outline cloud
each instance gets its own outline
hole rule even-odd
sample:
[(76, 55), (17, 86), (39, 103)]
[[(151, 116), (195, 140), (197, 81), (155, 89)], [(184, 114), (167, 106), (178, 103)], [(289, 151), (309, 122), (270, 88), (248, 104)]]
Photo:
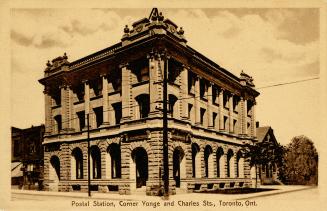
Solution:
[[(238, 76), (242, 69), (253, 76), (257, 87), (319, 75), (319, 31), (318, 12), (310, 9), (211, 9), (210, 13), (205, 9), (163, 9), (163, 15), (184, 28), (186, 38), (190, 46)], [(22, 127), (44, 122), (43, 87), (36, 81), (43, 77), (46, 62), (67, 52), (70, 62), (119, 42), (123, 34), (123, 28), (127, 23), (130, 27), (133, 22), (149, 15), (150, 9), (121, 9), (117, 10), (109, 9), (102, 10), (88, 9), (15, 9), (12, 11), (11, 24), (12, 91), (13, 101), (13, 124)], [(304, 91), (299, 84), (290, 95), (287, 89), (280, 88), (275, 90), (263, 89), (258, 101), (258, 119), (272, 125), (284, 138), (291, 133), (281, 132), (287, 123), (281, 121), (291, 121), (296, 116), (305, 115), (301, 109), (309, 106), (302, 101), (297, 103), (300, 109), (289, 108), (296, 100), (299, 93), (308, 95), (301, 98), (311, 97), (315, 98), (314, 94), (307, 93), (311, 86), (307, 86)], [(305, 122), (315, 122), (315, 117), (310, 113), (305, 116)], [(311, 124), (297, 129), (306, 132)]]
[[(292, 23), (297, 15), (308, 19), (308, 11), (303, 14), (303, 10), (270, 10), (266, 9), (262, 10), (257, 9), (249, 13), (245, 13), (240, 10), (234, 10), (230, 9), (226, 10), (221, 9), (210, 13), (210, 19), (204, 10), (180, 10), (169, 12), (166, 16), (173, 20), (178, 25), (183, 26), (188, 44), (214, 61), (238, 76), (242, 69), (254, 77), (256, 85), (261, 86), (270, 83), (277, 83), (281, 80), (292, 80), (292, 78), (297, 77), (298, 68), (307, 67), (311, 64), (315, 63), (319, 58), (319, 35), (311, 36), (310, 41), (300, 42), (293, 37), (298, 36), (292, 32), (292, 28), (288, 28), (282, 27), (285, 22)], [(315, 76), (319, 73), (319, 66), (311, 66), (317, 70), (307, 72), (308, 75)], [(315, 21), (312, 26), (318, 27)], [(297, 28), (297, 33), (301, 30)], [(302, 27), (301, 31), (306, 31)], [(313, 17), (314, 22), (316, 17)]]

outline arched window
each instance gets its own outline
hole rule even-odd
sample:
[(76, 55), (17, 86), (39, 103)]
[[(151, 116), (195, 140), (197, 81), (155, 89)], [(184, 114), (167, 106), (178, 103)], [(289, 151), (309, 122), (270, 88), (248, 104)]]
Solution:
[(113, 143), (108, 148), (108, 154), (109, 156), (107, 160), (108, 163), (107, 164), (109, 168), (110, 172), (108, 172), (108, 177), (109, 175), (112, 176), (108, 178), (121, 178), (121, 152), (120, 145)]
[(100, 150), (97, 146), (93, 146), (90, 148), (91, 162), (91, 174), (94, 180), (95, 179), (100, 179), (101, 177), (101, 155)]
[(212, 169), (213, 171), (212, 166), (213, 166), (212, 153), (213, 152), (211, 147), (207, 145), (205, 148), (204, 153), (205, 170), (205, 177), (210, 178), (208, 177), (212, 177)]
[(148, 179), (148, 157), (147, 153), (145, 149), (141, 147), (137, 147), (132, 151), (131, 156), (133, 163), (131, 167), (130, 173), (131, 173), (130, 177), (131, 179), (136, 178), (136, 188), (139, 188), (143, 186), (146, 186), (146, 182)]
[(58, 157), (56, 156), (52, 156), (50, 160), (49, 176), (49, 180), (58, 181), (60, 180), (60, 161)]
[(236, 177), (241, 177), (245, 176), (243, 174), (243, 168), (244, 168), (243, 164), (243, 160), (241, 152), (240, 151), (237, 153), (236, 162)]
[(199, 153), (200, 149), (198, 145), (196, 143), (192, 143), (192, 176), (195, 178), (197, 178), (201, 177), (201, 159)]
[(177, 147), (174, 149), (173, 156), (173, 176), (176, 183), (176, 187), (180, 187), (181, 179), (186, 177), (185, 166), (185, 155), (183, 150), (181, 147)]
[(224, 176), (223, 172), (224, 174), (223, 170), (224, 172), (224, 164), (223, 157), (224, 153), (222, 148), (220, 147), (219, 147), (216, 154), (217, 171), (217, 177), (222, 177)]
[(74, 179), (82, 179), (83, 177), (83, 154), (80, 148), (76, 148), (72, 151), (71, 168), (71, 178)]
[(233, 162), (233, 158), (234, 154), (232, 150), (230, 149), (229, 148), (227, 155), (227, 177), (231, 177), (232, 176)]
[(150, 108), (150, 102), (149, 95), (147, 94), (142, 94), (140, 95), (135, 98), (138, 103), (139, 107), (139, 113), (140, 118), (144, 118), (148, 117), (149, 112)]

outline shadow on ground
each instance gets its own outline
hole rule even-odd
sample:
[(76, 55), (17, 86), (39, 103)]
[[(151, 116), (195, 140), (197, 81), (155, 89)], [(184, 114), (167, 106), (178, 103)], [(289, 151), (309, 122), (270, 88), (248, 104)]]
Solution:
[(224, 194), (246, 194), (262, 192), (269, 191), (277, 190), (278, 189), (268, 188), (236, 188), (234, 189), (225, 189), (209, 190), (198, 192), (199, 193), (208, 193), (213, 194), (211, 193)]

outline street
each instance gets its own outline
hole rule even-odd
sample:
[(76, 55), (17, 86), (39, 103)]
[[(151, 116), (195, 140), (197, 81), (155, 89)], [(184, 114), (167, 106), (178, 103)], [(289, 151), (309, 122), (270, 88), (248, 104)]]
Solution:
[(278, 186), (278, 190), (247, 194), (214, 194), (192, 193), (187, 193), (170, 196), (169, 200), (163, 200), (159, 197), (151, 196), (146, 196), (142, 194), (130, 195), (126, 195), (99, 193), (92, 193), (92, 197), (88, 198), (86, 193), (80, 193), (76, 192), (72, 193), (45, 192), (29, 191), (22, 191), (16, 190), (12, 191), (12, 200), (11, 207), (24, 210), (27, 202), (31, 209), (42, 207), (45, 211), (48, 208), (59, 210), (93, 208), (116, 208), (120, 210), (128, 209), (141, 210), (145, 208), (150, 209), (182, 209), (195, 208), (207, 210), (216, 209), (224, 209), (233, 208), (237, 209), (248, 208), (259, 210), (270, 207), (278, 208), (278, 210), (290, 210), (290, 208), (307, 208), (311, 211), (318, 210), (322, 210), (319, 189), (315, 187), (295, 186)]

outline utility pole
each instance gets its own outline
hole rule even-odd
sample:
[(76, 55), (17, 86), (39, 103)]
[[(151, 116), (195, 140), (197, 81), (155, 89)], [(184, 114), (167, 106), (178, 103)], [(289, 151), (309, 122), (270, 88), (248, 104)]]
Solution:
[(168, 56), (166, 52), (163, 53), (164, 65), (163, 84), (163, 154), (164, 174), (164, 197), (168, 198), (169, 194), (169, 176), (168, 157), (168, 128), (167, 109), (167, 81), (168, 61)]
[(88, 151), (88, 194), (89, 198), (91, 196), (90, 183), (90, 141), (89, 126), (89, 114), (87, 114), (87, 135)]

